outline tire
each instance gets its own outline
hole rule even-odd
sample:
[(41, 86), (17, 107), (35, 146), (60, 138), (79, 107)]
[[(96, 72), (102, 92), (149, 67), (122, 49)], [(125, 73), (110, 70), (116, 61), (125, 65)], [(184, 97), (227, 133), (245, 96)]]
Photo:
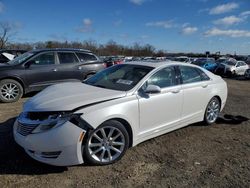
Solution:
[(213, 97), (209, 102), (206, 108), (206, 110), (204, 116), (204, 121), (207, 125), (211, 125), (211, 124), (215, 123), (218, 117), (220, 112), (221, 106), (219, 99), (217, 97)]
[(128, 148), (129, 144), (129, 136), (127, 131), (123, 125), (123, 124), (115, 120), (111, 120), (105, 122), (96, 129), (90, 132), (83, 149), (83, 157), (85, 161), (85, 158), (87, 162), (93, 165), (106, 165), (114, 163), (122, 158)]
[(18, 82), (14, 80), (10, 79), (0, 80), (0, 101), (5, 103), (9, 103), (18, 101), (23, 95), (23, 89), (22, 85)]
[[(246, 70), (244, 75), (245, 79), (250, 79), (250, 74), (249, 76)], [(250, 71), (249, 70), (249, 72), (250, 72)]]
[(236, 77), (237, 75), (236, 76), (236, 72), (235, 69), (232, 73), (232, 77)]
[(92, 74), (87, 74), (85, 78), (86, 79), (87, 79), (93, 76), (95, 74), (90, 73)]

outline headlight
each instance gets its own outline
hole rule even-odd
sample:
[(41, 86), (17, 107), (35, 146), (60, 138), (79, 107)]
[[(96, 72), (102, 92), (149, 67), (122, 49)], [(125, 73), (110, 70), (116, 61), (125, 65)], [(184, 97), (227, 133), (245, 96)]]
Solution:
[(68, 121), (73, 117), (71, 116), (79, 115), (79, 116), (82, 114), (65, 114), (61, 115), (53, 115), (49, 116), (47, 120), (42, 121), (32, 132), (33, 133), (40, 133), (51, 129), (54, 128), (58, 127), (62, 125)]

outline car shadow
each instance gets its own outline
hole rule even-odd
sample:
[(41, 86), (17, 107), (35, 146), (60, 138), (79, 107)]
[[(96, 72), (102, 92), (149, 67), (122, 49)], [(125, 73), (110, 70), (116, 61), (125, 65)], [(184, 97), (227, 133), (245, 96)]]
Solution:
[(58, 173), (62, 172), (67, 171), (68, 167), (57, 167), (44, 164), (36, 161), (29, 157), (21, 147), (15, 143), (12, 132), (13, 130), (13, 125), (16, 118), (12, 118), (2, 123), (0, 123), (0, 175), (3, 174), (13, 174), (30, 175), (34, 175), (34, 174), (38, 175), (43, 174)]
[[(37, 175), (55, 173), (60, 173), (68, 170), (68, 167), (57, 167), (44, 164), (36, 161), (29, 157), (20, 146), (15, 143), (12, 132), (13, 132), (13, 126), (16, 116), (0, 124), (0, 174), (9, 174), (32, 175)], [(240, 124), (245, 121), (249, 121), (249, 118), (242, 116), (235, 116), (226, 114), (224, 115), (220, 115), (216, 123), (217, 124), (231, 125), (232, 124)], [(204, 122), (197, 122), (189, 126), (205, 126)], [(84, 165), (87, 166), (89, 165)]]

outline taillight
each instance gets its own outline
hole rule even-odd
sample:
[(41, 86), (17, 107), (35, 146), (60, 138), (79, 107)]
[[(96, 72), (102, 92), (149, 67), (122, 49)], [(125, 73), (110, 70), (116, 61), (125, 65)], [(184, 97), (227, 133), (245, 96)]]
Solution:
[(103, 65), (106, 69), (107, 67), (107, 63), (103, 63)]

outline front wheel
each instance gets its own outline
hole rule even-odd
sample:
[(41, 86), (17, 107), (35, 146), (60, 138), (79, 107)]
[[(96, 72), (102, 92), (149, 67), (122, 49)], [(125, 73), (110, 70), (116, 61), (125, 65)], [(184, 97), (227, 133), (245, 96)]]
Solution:
[(104, 122), (103, 124), (96, 129), (91, 132), (88, 138), (84, 148), (83, 154), (84, 159), (86, 156), (87, 161), (91, 163), (91, 164), (100, 165), (104, 165), (111, 164), (117, 161), (122, 158), (122, 157), (125, 153), (129, 145), (129, 136), (127, 131), (123, 125), (119, 122), (115, 120), (111, 120), (111, 121)]
[(22, 85), (18, 82), (14, 80), (10, 79), (0, 80), (0, 101), (2, 102), (9, 103), (18, 101), (22, 96), (23, 94), (23, 89)]
[(206, 109), (204, 117), (204, 122), (209, 125), (215, 123), (219, 115), (220, 111), (220, 107), (221, 107), (219, 99), (217, 97), (213, 97), (209, 102)]

